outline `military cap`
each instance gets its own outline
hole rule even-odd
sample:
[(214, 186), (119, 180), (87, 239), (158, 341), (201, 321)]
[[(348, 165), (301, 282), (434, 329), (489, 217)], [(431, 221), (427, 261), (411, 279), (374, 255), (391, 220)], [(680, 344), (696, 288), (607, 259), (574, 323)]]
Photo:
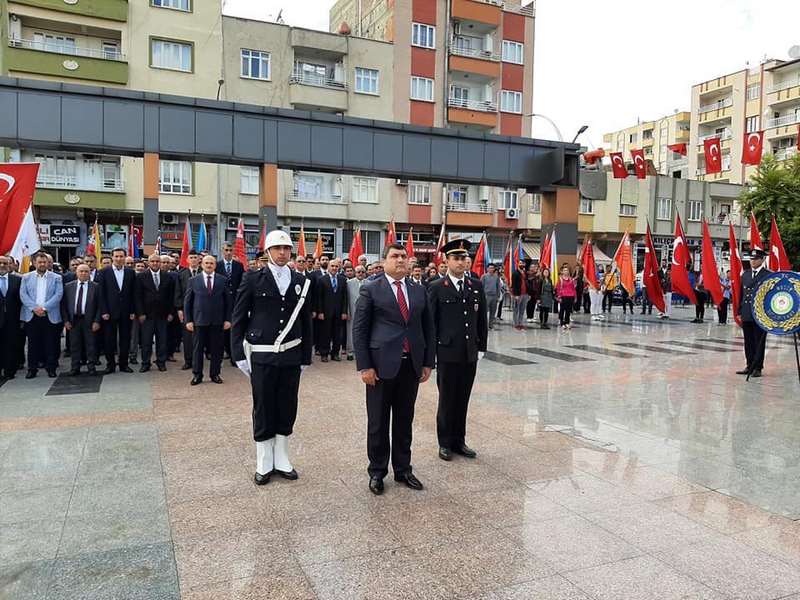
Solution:
[(470, 241), (463, 239), (455, 239), (444, 245), (441, 250), (446, 255), (468, 255), (470, 249), (472, 245)]

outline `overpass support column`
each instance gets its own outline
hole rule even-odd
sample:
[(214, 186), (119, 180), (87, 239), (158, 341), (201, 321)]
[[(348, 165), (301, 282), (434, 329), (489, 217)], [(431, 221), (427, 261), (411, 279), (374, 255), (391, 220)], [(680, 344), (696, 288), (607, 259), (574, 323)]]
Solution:
[(541, 214), (542, 218), (542, 242), (546, 235), (555, 230), (558, 256), (556, 261), (559, 266), (565, 262), (573, 266), (575, 266), (578, 240), (578, 216), (580, 201), (578, 189), (558, 188), (554, 191), (543, 193)]
[(160, 162), (158, 153), (145, 153), (143, 160), (143, 239), (144, 252), (149, 255), (154, 250), (158, 235), (159, 225), (159, 178)]
[(264, 163), (260, 169), (259, 212), (259, 220), (261, 228), (265, 223), (269, 232), (277, 228), (277, 211), (278, 189), (278, 170), (275, 164)]

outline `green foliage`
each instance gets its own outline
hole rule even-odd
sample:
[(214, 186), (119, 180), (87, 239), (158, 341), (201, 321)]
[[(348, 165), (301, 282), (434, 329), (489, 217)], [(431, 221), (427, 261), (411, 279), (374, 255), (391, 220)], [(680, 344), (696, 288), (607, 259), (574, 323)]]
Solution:
[(785, 162), (779, 162), (771, 155), (764, 156), (761, 166), (749, 181), (749, 185), (739, 198), (742, 214), (747, 216), (753, 211), (763, 238), (768, 239), (771, 226), (771, 219), (774, 214), (787, 253), (794, 268), (800, 268), (800, 153)]

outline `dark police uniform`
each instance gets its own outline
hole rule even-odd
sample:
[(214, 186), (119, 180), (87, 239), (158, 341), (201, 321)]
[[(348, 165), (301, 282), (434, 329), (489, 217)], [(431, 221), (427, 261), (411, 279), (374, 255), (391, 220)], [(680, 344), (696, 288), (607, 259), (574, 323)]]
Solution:
[[(760, 284), (771, 272), (763, 264), (756, 274), (753, 270), (744, 271), (741, 278), (739, 313), (741, 317), (745, 345), (746, 367), (741, 373), (760, 376), (763, 366), (767, 333), (756, 324), (754, 316), (754, 298)], [(764, 256), (763, 251), (756, 250), (760, 255)]]
[[(437, 383), (439, 394), (437, 417), (437, 432), (441, 457), (449, 461), (447, 450), (474, 456), (472, 452), (462, 452), (465, 446), (465, 433), (468, 404), (477, 368), (478, 352), (486, 352), (488, 331), (486, 302), (482, 284), (464, 273), (461, 286), (455, 284), (449, 274), (431, 283), (428, 287), (428, 299), (435, 326), (436, 335)], [(464, 240), (455, 240), (442, 247), (444, 254), (461, 253), (466, 254), (471, 243)]]

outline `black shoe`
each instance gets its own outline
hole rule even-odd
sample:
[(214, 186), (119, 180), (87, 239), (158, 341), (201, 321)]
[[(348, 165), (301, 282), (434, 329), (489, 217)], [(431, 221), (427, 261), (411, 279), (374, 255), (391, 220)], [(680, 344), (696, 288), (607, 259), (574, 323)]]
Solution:
[(96, 376), (99, 374), (98, 373), (96, 369), (97, 368), (92, 367), (88, 368), (87, 373), (90, 376)]
[(288, 472), (282, 471), (274, 468), (274, 473), (281, 477), (285, 479), (294, 481), (298, 479), (298, 472), (294, 469)]
[(546, 324), (542, 324), (541, 327), (541, 329), (548, 329), (550, 328), (549, 325)]
[(192, 366), (191, 364), (184, 364), (181, 366), (181, 370), (184, 371), (189, 370), (193, 367)]
[(384, 491), (384, 484), (382, 479), (375, 477), (371, 477), (369, 483), (369, 488), (371, 492), (375, 495), (382, 495)]
[(354, 356), (352, 354), (348, 354), (347, 356), (347, 360), (349, 361), (353, 361), (354, 360)]
[(129, 360), (129, 364), (136, 365), (138, 364), (138, 360), (134, 357), (131, 357)]
[(52, 378), (56, 378), (57, 377), (57, 373), (55, 369), (48, 369), (47, 371), (48, 377)]
[(747, 368), (740, 370), (736, 371), (736, 374), (741, 375), (749, 375), (750, 373), (750, 369), (748, 368)]
[(236, 361), (234, 359), (230, 359), (230, 363), (232, 367), (233, 366), (236, 367), (237, 365), (236, 366)]
[(329, 359), (327, 355), (322, 355), (321, 360), (321, 362), (325, 363), (329, 362)]
[(440, 459), (447, 461), (451, 461), (452, 459), (452, 452), (449, 448), (440, 447), (439, 450), (438, 454)]
[(7, 373), (4, 375), (4, 379), (6, 380), (10, 380), (15, 379), (15, 373)]
[(331, 360), (334, 361), (338, 362), (341, 361), (341, 357), (337, 354), (331, 356)]
[(114, 366), (108, 366), (104, 371), (104, 375), (109, 375), (114, 373), (116, 369), (115, 368)]
[(474, 450), (470, 448), (465, 444), (461, 444), (460, 446), (454, 449), (454, 452), (463, 456), (467, 458), (476, 458), (477, 454)]
[(35, 369), (31, 369), (26, 372), (25, 378), (27, 379), (31, 379), (36, 377), (37, 375), (37, 370)]
[(68, 372), (68, 375), (72, 377), (79, 376), (80, 374), (80, 369), (73, 369)]
[(264, 475), (256, 472), (254, 476), (254, 480), (255, 484), (260, 486), (265, 485), (270, 482), (271, 472)]
[(222, 378), (218, 375), (213, 375), (215, 376), (211, 376), (211, 381), (216, 384), (223, 384), (224, 382)]
[(395, 481), (404, 484), (408, 487), (415, 490), (420, 491), (424, 489), (423, 484), (410, 472), (399, 475), (395, 475)]
[(751, 378), (760, 378), (762, 377), (762, 373), (761, 369), (754, 369), (752, 373), (750, 375)]
[(202, 383), (202, 377), (196, 376), (194, 376), (190, 382), (190, 385), (194, 386), (199, 384)]
[(119, 369), (120, 372), (129, 373), (133, 373), (134, 371), (130, 367), (126, 365), (127, 366), (120, 366)]
[(165, 363), (155, 363), (157, 364), (157, 368), (160, 372), (164, 372), (167, 370), (166, 367)]
[(139, 370), (140, 374), (141, 373), (149, 372), (151, 367), (150, 366), (149, 364), (142, 364)]
[(63, 355), (65, 358), (69, 358), (71, 357), (71, 353), (69, 350), (65, 350), (63, 353)]

